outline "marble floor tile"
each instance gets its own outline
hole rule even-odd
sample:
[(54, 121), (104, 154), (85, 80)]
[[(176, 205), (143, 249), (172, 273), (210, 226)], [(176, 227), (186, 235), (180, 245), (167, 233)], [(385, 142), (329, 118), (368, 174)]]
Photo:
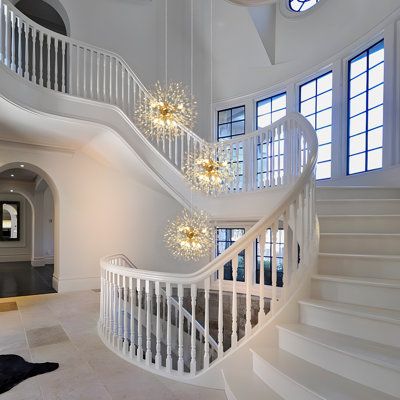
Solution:
[[(59, 368), (50, 373), (31, 378), (1, 396), (0, 400), (212, 400), (225, 400), (225, 392), (183, 384), (157, 376), (127, 362), (116, 355), (103, 344), (97, 333), (97, 326), (99, 307), (99, 294), (90, 290), (74, 293), (39, 295), (12, 299), (17, 302), (18, 310), (0, 313), (0, 353), (15, 353), (32, 362), (59, 362)], [(0, 299), (0, 303), (11, 302), (11, 299)]]
[(62, 342), (69, 341), (69, 339), (67, 335), (61, 326), (62, 325), (56, 325), (40, 328), (31, 329), (26, 331), (27, 338), (30, 348), (33, 348), (41, 346), (49, 345)]

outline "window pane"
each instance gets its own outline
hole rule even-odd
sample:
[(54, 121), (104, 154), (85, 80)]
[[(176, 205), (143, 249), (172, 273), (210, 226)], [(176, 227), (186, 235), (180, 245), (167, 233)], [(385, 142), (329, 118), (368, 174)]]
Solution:
[(365, 152), (366, 148), (366, 134), (364, 133), (350, 138), (349, 145), (349, 154), (351, 155), (362, 152)]
[(315, 98), (312, 98), (302, 103), (301, 104), (301, 108), (300, 112), (305, 116), (307, 116), (316, 112), (316, 103)]
[(326, 144), (328, 145), (319, 146), (318, 155), (318, 162), (329, 161), (331, 157), (331, 144)]
[(381, 127), (370, 131), (368, 135), (368, 150), (374, 149), (380, 147), (382, 147), (383, 143), (383, 128)]
[(369, 84), (369, 88), (371, 88), (381, 83), (383, 83), (384, 79), (384, 64), (382, 63), (369, 70), (369, 76), (368, 80)]
[(384, 125), (383, 124), (383, 105), (378, 107), (377, 107), (369, 111), (368, 116), (368, 129), (372, 129), (376, 127)]
[(368, 170), (370, 170), (377, 169), (382, 167), (382, 149), (378, 149), (376, 150), (370, 151), (366, 154), (368, 154)]
[(349, 131), (349, 135), (352, 136), (360, 133), (365, 131), (366, 129), (366, 113), (364, 113), (350, 119)]
[(313, 97), (315, 97), (316, 93), (316, 80), (314, 80), (310, 82), (301, 86), (300, 92), (300, 96), (303, 101), (304, 101)]
[(374, 88), (369, 91), (368, 102), (368, 108), (372, 108), (377, 106), (381, 104), (383, 104), (384, 88), (383, 84), (380, 85)]
[(365, 92), (362, 94), (357, 96), (350, 100), (350, 117), (351, 117), (366, 111), (366, 101), (367, 97)]
[(332, 93), (333, 92), (329, 91), (322, 94), (317, 97), (317, 111), (318, 111), (333, 107), (332, 106)]
[(244, 121), (239, 121), (241, 122), (236, 122), (232, 123), (232, 136), (235, 136), (244, 134), (245, 125)]
[(384, 61), (384, 42), (382, 41), (373, 47), (372, 47), (369, 53), (369, 67), (371, 68), (376, 65)]
[(244, 107), (240, 107), (232, 109), (232, 121), (237, 121), (246, 119), (244, 114), (245, 110)]
[(331, 125), (332, 121), (332, 111), (331, 109), (327, 109), (327, 110), (317, 113), (317, 119), (316, 128), (318, 129), (326, 126)]
[(351, 156), (349, 158), (349, 172), (350, 174), (357, 173), (365, 171), (365, 162), (366, 154), (362, 153), (357, 155)]
[(226, 123), (231, 121), (231, 110), (225, 110), (223, 111), (219, 111), (218, 116), (218, 120), (220, 124), (222, 123)]
[(286, 94), (282, 94), (280, 95), (274, 96), (272, 99), (272, 111), (281, 110), (286, 108)]
[(272, 112), (271, 111), (271, 102), (270, 98), (265, 100), (260, 101), (257, 103), (257, 107), (258, 115), (261, 115)]
[(225, 138), (230, 136), (231, 134), (230, 127), (231, 129), (230, 124), (227, 124), (219, 126), (218, 137), (221, 138)]
[(363, 74), (357, 77), (351, 81), (350, 94), (350, 98), (351, 98), (367, 90), (367, 73), (363, 73)]
[(328, 127), (324, 128), (317, 130), (317, 134), (319, 145), (321, 145), (332, 142), (331, 141), (331, 127)]
[(317, 179), (327, 179), (331, 177), (331, 162), (325, 162), (317, 165), (316, 178)]
[(351, 79), (358, 75), (367, 70), (367, 55), (366, 51), (355, 58), (351, 61), (350, 70), (350, 77)]

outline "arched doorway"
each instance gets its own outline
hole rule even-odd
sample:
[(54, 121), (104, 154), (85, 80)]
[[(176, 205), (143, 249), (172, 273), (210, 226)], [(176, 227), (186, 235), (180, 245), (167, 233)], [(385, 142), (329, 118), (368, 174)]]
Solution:
[[(68, 48), (65, 49), (64, 58), (61, 42), (52, 37), (45, 34), (41, 38), (43, 42), (41, 47), (39, 34), (31, 29), (26, 33), (24, 27), (21, 31), (21, 60), (22, 72), (25, 76), (25, 69), (27, 65), (29, 74), (31, 77), (34, 70), (38, 71), (39, 64), (42, 63), (42, 76), (36, 76), (37, 83), (43, 80), (44, 86), (63, 92), (63, 85), (68, 88)], [(15, 7), (30, 19), (40, 25), (55, 33), (67, 36), (69, 35), (69, 21), (65, 9), (55, 0), (48, 1), (38, 0), (20, 0), (15, 3)], [(65, 78), (64, 83), (62, 80), (62, 74), (63, 70)], [(19, 32), (17, 27), (16, 33), (18, 39)], [(29, 46), (26, 52), (26, 42)], [(27, 34), (28, 40), (24, 40)], [(25, 57), (29, 59), (25, 63)], [(16, 54), (19, 54), (18, 48)], [(35, 68), (32, 67), (35, 63)]]
[(8, 165), (0, 169), (0, 297), (41, 294), (54, 292), (53, 283), (55, 252), (54, 240), (55, 204), (52, 185), (37, 169), (33, 170), (25, 164)]

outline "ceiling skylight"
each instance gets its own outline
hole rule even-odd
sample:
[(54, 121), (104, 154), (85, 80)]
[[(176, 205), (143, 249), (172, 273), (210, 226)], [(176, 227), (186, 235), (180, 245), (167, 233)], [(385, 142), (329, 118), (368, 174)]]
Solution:
[(303, 12), (308, 10), (317, 4), (320, 0), (289, 0), (289, 7), (291, 11), (298, 12)]

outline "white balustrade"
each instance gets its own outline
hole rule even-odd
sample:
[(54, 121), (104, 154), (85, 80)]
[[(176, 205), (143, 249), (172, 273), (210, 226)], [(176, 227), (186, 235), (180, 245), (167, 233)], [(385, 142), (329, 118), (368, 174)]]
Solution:
[[(215, 361), (224, 358), (228, 351), (239, 346), (261, 326), (271, 320), (290, 298), (317, 254), (317, 236), (315, 206), (315, 167), (317, 151), (317, 140), (314, 132), (305, 119), (295, 114), (285, 118), (281, 125), (283, 130), (268, 128), (267, 134), (254, 135), (254, 144), (266, 140), (271, 157), (279, 153), (279, 144), (269, 145), (276, 140), (281, 140), (284, 127), (289, 129), (283, 133), (291, 151), (280, 164), (276, 162), (277, 168), (265, 182), (276, 182), (286, 176), (280, 174), (282, 163), (292, 172), (285, 177), (292, 179), (297, 176), (288, 192), (277, 207), (258, 222), (243, 236), (218, 257), (197, 272), (188, 275), (141, 270), (133, 267), (123, 255), (106, 258), (101, 261), (103, 281), (101, 299), (102, 308), (110, 301), (107, 286), (115, 286), (115, 282), (130, 282), (137, 287), (139, 304), (123, 307), (129, 314), (130, 325), (136, 327), (138, 335), (123, 335), (123, 341), (127, 341), (126, 348), (119, 343), (120, 333), (109, 321), (120, 321), (119, 307), (106, 308), (111, 314), (100, 312), (99, 331), (104, 341), (119, 354), (134, 353), (136, 347), (140, 350), (134, 362), (143, 364), (142, 344), (142, 332), (146, 332), (146, 367), (175, 378), (196, 375), (213, 365)], [(232, 270), (232, 282), (223, 278), (230, 266)], [(145, 288), (146, 305), (142, 308), (142, 288)], [(155, 288), (155, 308), (149, 305), (154, 296), (151, 288)], [(258, 268), (259, 280), (255, 281), (254, 273)], [(121, 291), (114, 291), (114, 295), (121, 296)], [(141, 317), (144, 310), (147, 318)], [(152, 350), (156, 355), (152, 359)], [(227, 284), (230, 292), (226, 293)]]

